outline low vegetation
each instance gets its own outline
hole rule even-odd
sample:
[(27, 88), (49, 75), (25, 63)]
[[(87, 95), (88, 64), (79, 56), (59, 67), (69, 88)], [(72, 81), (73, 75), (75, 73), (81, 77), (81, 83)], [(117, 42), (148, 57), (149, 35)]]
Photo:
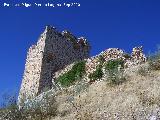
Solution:
[(113, 71), (117, 69), (118, 69), (118, 67), (124, 68), (124, 64), (123, 60), (115, 59), (117, 60), (110, 60), (106, 63), (105, 68), (106, 70)]
[(26, 106), (20, 109), (19, 108), (16, 101), (16, 97), (10, 97), (10, 99), (2, 98), (4, 99), (5, 107), (1, 108), (0, 113), (0, 120), (43, 120), (47, 118), (48, 118), (48, 119), (57, 115), (57, 106), (56, 101), (54, 96), (48, 95), (47, 94), (43, 96), (43, 101), (45, 102), (34, 102), (32, 101), (29, 106)]
[[(158, 51), (157, 53), (152, 56), (148, 58), (148, 66), (138, 66), (138, 69), (136, 69), (136, 73), (131, 74), (129, 73), (130, 78), (129, 81), (127, 77), (124, 73), (124, 62), (118, 59), (116, 60), (110, 60), (106, 63), (103, 56), (99, 56), (99, 64), (94, 72), (89, 75), (90, 81), (94, 81), (100, 79), (105, 76), (107, 76), (107, 81), (111, 84), (106, 86), (106, 81), (101, 81), (95, 84), (90, 85), (84, 81), (80, 81), (75, 84), (72, 89), (68, 87), (73, 84), (77, 81), (82, 79), (85, 74), (85, 61), (80, 61), (74, 64), (71, 70), (64, 74), (60, 76), (56, 81), (66, 88), (61, 91), (55, 96), (51, 96), (50, 94), (46, 94), (43, 98), (45, 102), (41, 103), (32, 102), (32, 108), (24, 108), (20, 110), (17, 105), (16, 98), (15, 96), (11, 96), (5, 95), (4, 99), (5, 102), (2, 104), (4, 108), (0, 110), (0, 120), (62, 120), (78, 119), (82, 120), (103, 119), (151, 119), (154, 112), (158, 115), (155, 115), (158, 120), (160, 118), (156, 116), (158, 116), (160, 112), (159, 108), (160, 104), (160, 92), (159, 88), (160, 84), (159, 78), (160, 74), (159, 72), (160, 68), (160, 55)], [(126, 84), (120, 84), (127, 80)], [(119, 86), (113, 87), (109, 85), (117, 85)], [(152, 76), (147, 76), (149, 72)]]
[(89, 76), (88, 76), (91, 81), (94, 81), (102, 78), (103, 76), (102, 65), (98, 65), (96, 69), (93, 73), (89, 74)]
[(126, 80), (126, 79), (123, 73), (124, 63), (122, 60), (116, 59), (118, 60), (112, 60), (108, 61), (105, 65), (105, 68), (107, 76), (107, 80), (112, 84), (119, 84)]
[(100, 55), (98, 59), (98, 61), (100, 62), (100, 66), (101, 64), (102, 66), (105, 61), (105, 59), (103, 55)]
[(85, 63), (87, 62), (83, 61), (79, 61), (81, 62), (78, 62), (73, 66), (71, 70), (62, 75), (58, 78), (57, 77), (57, 82), (59, 82), (63, 87), (67, 87), (71, 85), (78, 79), (82, 78), (82, 77), (85, 73)]
[(144, 66), (139, 66), (138, 71), (137, 69), (137, 74), (143, 76), (147, 76), (150, 72), (149, 68)]
[(100, 55), (98, 59), (99, 64), (96, 68), (96, 70), (92, 73), (90, 73), (88, 77), (89, 77), (91, 83), (92, 82), (93, 82), (102, 78), (104, 74), (102, 70), (104, 62), (105, 62), (105, 60), (103, 56), (104, 55)]
[[(101, 54), (99, 57), (99, 64), (96, 68), (96, 70), (92, 73), (90, 73), (88, 77), (89, 77), (91, 83), (92, 82), (93, 82), (102, 78), (104, 74), (105, 74), (106, 74), (107, 78), (107, 82), (108, 80), (110, 84), (119, 84), (125, 81), (126, 80), (126, 76), (123, 74), (124, 68), (124, 61), (119, 59), (111, 60), (110, 60), (106, 62), (105, 61), (104, 57)], [(104, 72), (103, 74), (103, 69), (102, 71), (103, 67), (105, 69), (105, 73)]]

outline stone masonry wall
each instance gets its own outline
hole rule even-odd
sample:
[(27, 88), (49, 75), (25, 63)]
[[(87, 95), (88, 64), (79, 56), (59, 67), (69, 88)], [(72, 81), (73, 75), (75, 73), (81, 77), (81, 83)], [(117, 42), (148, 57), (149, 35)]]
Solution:
[[(146, 62), (146, 58), (144, 54), (143, 53), (142, 46), (138, 47), (134, 47), (131, 54), (127, 54), (126, 52), (121, 49), (117, 48), (111, 48), (107, 49), (104, 51), (103, 51), (99, 54), (95, 56), (91, 57), (87, 59), (85, 59), (86, 61), (86, 73), (85, 78), (88, 82), (89, 80), (88, 76), (91, 72), (92, 74), (96, 69), (96, 67), (100, 64), (99, 57), (102, 56), (103, 56), (103, 57), (105, 61), (106, 62), (110, 60), (120, 59), (124, 61), (125, 68), (127, 68), (135, 66), (143, 63)], [(63, 69), (56, 72), (55, 71), (54, 77), (57, 78), (61, 75), (67, 72), (71, 69), (74, 64), (74, 63), (72, 64), (67, 66)]]
[(47, 31), (45, 30), (43, 34), (41, 34), (40, 38), (37, 43), (37, 45), (32, 45), (29, 49), (28, 54), (27, 52), (27, 57), (25, 67), (23, 78), (19, 94), (18, 101), (20, 103), (26, 100), (27, 99), (29, 99), (35, 97), (38, 91), (40, 75), (41, 72), (42, 60), (44, 50), (46, 35)]
[(41, 35), (36, 45), (33, 45), (29, 50), (27, 54), (27, 58), (26, 61), (24, 74), (18, 99), (19, 103), (20, 104), (21, 104), (28, 99), (31, 99), (43, 92), (43, 91), (51, 89), (54, 86), (53, 73), (64, 68), (65, 66), (70, 64), (76, 61), (85, 59), (89, 57), (89, 49), (90, 49), (89, 45), (84, 37), (78, 38), (78, 39), (69, 32), (68, 31), (64, 31), (61, 33), (59, 32), (54, 28), (50, 26), (47, 26), (45, 30)]
[(85, 77), (86, 77), (91, 73), (93, 73), (96, 69), (96, 68), (100, 61), (99, 62), (99, 57), (102, 56), (106, 62), (110, 60), (119, 59), (123, 60), (126, 68), (129, 67), (137, 65), (145, 62), (146, 58), (144, 54), (143, 53), (142, 47), (137, 47), (133, 48), (133, 50), (131, 54), (127, 54), (122, 50), (118, 48), (110, 48), (103, 51), (98, 55), (90, 58), (89, 57), (90, 46), (87, 41), (84, 37), (76, 38), (74, 35), (67, 31), (64, 31), (61, 33), (56, 30), (56, 28), (49, 26), (47, 26), (45, 30), (41, 35), (36, 45), (32, 45), (29, 49), (27, 56), (24, 73), (20, 91), (19, 94), (18, 101), (20, 106), (22, 105), (21, 104), (29, 99), (33, 99), (34, 98), (43, 92), (47, 91), (52, 88), (56, 87), (55, 82), (56, 78), (70, 70), (74, 64), (74, 62), (81, 60), (86, 60), (86, 73)]

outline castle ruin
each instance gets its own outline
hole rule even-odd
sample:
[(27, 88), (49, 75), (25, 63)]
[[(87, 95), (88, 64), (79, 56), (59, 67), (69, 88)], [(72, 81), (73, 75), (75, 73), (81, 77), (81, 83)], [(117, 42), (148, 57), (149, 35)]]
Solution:
[(110, 48), (103, 51), (98, 55), (89, 58), (90, 46), (88, 42), (84, 37), (76, 38), (74, 35), (67, 31), (64, 31), (61, 33), (56, 30), (56, 28), (47, 25), (44, 31), (40, 36), (36, 45), (31, 46), (28, 51), (23, 78), (19, 94), (18, 101), (19, 106), (23, 106), (22, 104), (26, 101), (34, 98), (43, 92), (50, 90), (52, 87), (54, 90), (55, 86), (56, 88), (55, 81), (58, 77), (71, 69), (74, 63), (75, 62), (81, 60), (86, 60), (86, 77), (91, 73), (96, 70), (96, 68), (99, 63), (99, 57), (102, 56), (106, 62), (110, 60), (120, 59), (124, 61), (124, 65), (126, 68), (129, 67), (137, 65), (146, 62), (146, 58), (143, 52), (142, 46), (133, 48), (131, 55), (127, 53), (121, 49), (117, 48)]
[(56, 30), (56, 28), (47, 25), (44, 31), (40, 36), (36, 45), (31, 46), (28, 51), (27, 56), (24, 73), (18, 99), (19, 104), (20, 104), (28, 99), (31, 99), (35, 97), (47, 89), (47, 90), (52, 88), (54, 84), (53, 76), (54, 72), (55, 72), (76, 61), (81, 60), (82, 60), (89, 57), (90, 46), (84, 37), (77, 38), (69, 32), (68, 31), (64, 31), (61, 33)]

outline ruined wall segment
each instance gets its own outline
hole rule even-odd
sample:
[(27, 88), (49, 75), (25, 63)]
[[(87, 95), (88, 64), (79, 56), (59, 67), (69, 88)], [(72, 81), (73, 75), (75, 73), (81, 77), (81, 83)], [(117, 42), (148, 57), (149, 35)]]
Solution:
[(137, 47), (134, 47), (132, 50), (132, 51), (131, 55), (129, 59), (126, 59), (125, 64), (126, 67), (129, 67), (144, 63), (145, 61), (146, 63), (147, 59), (144, 53), (143, 52), (143, 47), (141, 46)]
[(127, 53), (121, 49), (117, 48), (109, 48), (104, 51), (103, 50), (100, 54), (87, 59), (86, 66), (86, 72), (87, 76), (91, 73), (93, 73), (96, 69), (96, 67), (100, 64), (99, 59), (100, 56), (104, 56), (103, 57), (105, 61), (106, 62), (110, 60), (114, 60), (119, 59), (123, 61), (124, 63), (124, 67), (126, 68), (134, 66), (139, 65), (146, 62), (147, 58), (146, 59), (144, 52), (143, 54), (143, 50), (142, 46), (138, 47), (134, 47), (132, 50), (132, 53), (130, 54)]
[[(143, 52), (142, 46), (138, 47), (134, 47), (131, 54), (127, 53), (123, 50), (118, 48), (109, 48), (104, 51), (103, 51), (99, 54), (95, 56), (89, 57), (91, 58), (83, 59), (86, 61), (85, 68), (85, 74), (81, 79), (81, 81), (88, 83), (89, 82), (90, 84), (90, 80), (89, 75), (95, 71), (96, 71), (97, 66), (101, 64), (102, 63), (101, 60), (103, 60), (104, 61), (102, 71), (105, 73), (105, 65), (108, 61), (112, 60), (116, 60), (118, 59), (123, 61), (124, 63), (124, 67), (125, 69), (130, 68), (134, 68), (132, 67), (138, 66), (146, 62), (147, 59), (146, 58), (144, 53)], [(71, 70), (73, 66), (76, 63), (73, 63), (60, 70), (55, 72), (53, 78), (57, 79), (60, 76), (66, 73), (70, 70)], [(104, 77), (101, 79), (105, 79), (105, 77)], [(105, 76), (108, 74), (106, 74), (103, 75)]]
[(33, 45), (29, 50), (27, 54), (27, 58), (26, 61), (24, 74), (18, 99), (19, 103), (19, 104), (28, 99), (31, 99), (38, 95), (44, 91), (50, 89), (54, 86), (54, 83), (53, 76), (55, 72), (76, 61), (85, 59), (89, 57), (89, 53), (90, 47), (88, 43), (84, 37), (78, 38), (80, 39), (77, 38), (69, 32), (67, 31), (61, 33), (56, 30), (57, 29), (51, 26), (47, 26), (45, 30), (41, 35), (36, 45)]
[(27, 99), (29, 99), (35, 97), (38, 91), (40, 75), (41, 72), (42, 60), (44, 50), (45, 42), (47, 32), (46, 28), (45, 31), (41, 34), (39, 39), (36, 45), (32, 45), (29, 49), (27, 53), (27, 57), (25, 67), (23, 78), (19, 94), (18, 100), (19, 104), (22, 102), (23, 102)]
[(57, 31), (54, 27), (50, 26), (46, 26), (45, 30), (44, 31), (40, 36), (37, 43), (36, 44), (31, 46), (28, 51), (23, 78), (19, 94), (18, 100), (19, 106), (24, 106), (21, 104), (28, 100), (34, 98), (43, 92), (47, 91), (52, 88), (54, 91), (54, 86), (56, 90), (56, 87), (55, 82), (56, 78), (70, 70), (74, 64), (76, 62), (80, 60), (85, 60), (86, 62), (86, 74), (84, 78), (88, 80), (88, 76), (89, 74), (94, 72), (99, 64), (100, 64), (100, 57), (103, 57), (104, 61), (106, 62), (110, 60), (120, 59), (124, 61), (124, 64), (126, 68), (141, 64), (145, 62), (146, 62), (146, 58), (144, 54), (143, 53), (142, 46), (133, 48), (133, 50), (131, 54), (127, 54), (126, 52), (121, 49), (117, 48), (110, 48), (103, 51), (98, 55), (89, 58), (90, 46), (86, 38), (82, 37), (78, 38), (74, 36), (71, 32), (67, 31), (66, 30), (61, 33)]

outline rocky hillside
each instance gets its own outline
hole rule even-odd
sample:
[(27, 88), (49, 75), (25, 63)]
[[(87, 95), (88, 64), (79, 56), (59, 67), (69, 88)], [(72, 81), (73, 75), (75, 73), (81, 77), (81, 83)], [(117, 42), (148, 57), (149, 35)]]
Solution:
[[(159, 120), (160, 118), (160, 75), (160, 50), (151, 56), (146, 57), (143, 53), (142, 46), (133, 48), (132, 53), (128, 54), (124, 50), (117, 48), (109, 48), (97, 55), (89, 58), (89, 45), (86, 40), (82, 37), (78, 39), (68, 32), (59, 33), (54, 27), (46, 27), (45, 31), (41, 36), (36, 45), (31, 47), (27, 57), (25, 70), (18, 101), (17, 104), (15, 98), (7, 99), (5, 108), (0, 109), (0, 120)], [(64, 47), (67, 42), (66, 49), (62, 49), (62, 44)], [(75, 45), (80, 47), (75, 49)]]
[[(148, 58), (146, 62), (129, 67), (125, 67), (123, 62), (116, 59), (107, 61), (99, 56), (103, 55), (101, 54), (93, 58), (101, 58), (101, 60), (96, 68), (94, 72), (90, 72), (87, 76), (86, 70), (84, 66), (87, 63), (83, 61), (77, 62), (66, 67), (63, 71), (58, 71), (62, 73), (59, 77), (57, 72), (57, 89), (52, 89), (41, 94), (34, 99), (27, 101), (25, 107), (20, 110), (14, 105), (10, 106), (5, 109), (1, 109), (0, 112), (1, 120), (160, 120), (160, 103), (159, 105), (160, 98), (160, 60), (159, 53), (153, 56)], [(69, 82), (64, 82), (63, 80), (68, 81)], [(103, 54), (106, 52), (102, 52)]]
[[(88, 86), (83, 86), (81, 83), (72, 89), (65, 89), (62, 93), (61, 91), (57, 97), (56, 95), (57, 104), (59, 105), (57, 109), (58, 111), (58, 115), (51, 119), (56, 120), (160, 120), (160, 103), (159, 105), (160, 98), (160, 92), (159, 88), (160, 84), (160, 71), (146, 71), (147, 65), (145, 64), (131, 69), (127, 69), (125, 79), (122, 84), (116, 85), (110, 84), (105, 80), (99, 80)], [(77, 95), (72, 94), (79, 89), (83, 91)]]

